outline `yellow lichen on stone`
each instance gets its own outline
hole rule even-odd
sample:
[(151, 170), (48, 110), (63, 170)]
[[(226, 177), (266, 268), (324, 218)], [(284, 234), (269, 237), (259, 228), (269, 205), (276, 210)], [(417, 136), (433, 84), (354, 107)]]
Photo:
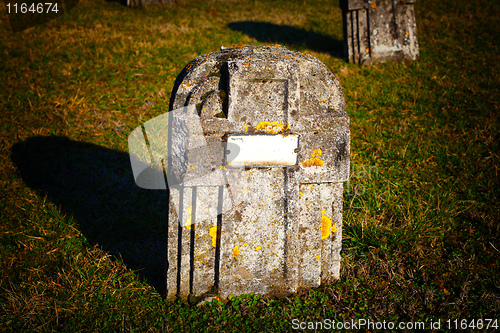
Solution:
[(189, 216), (186, 218), (185, 225), (186, 229), (191, 230), (191, 216)]
[(193, 225), (193, 229), (197, 228), (195, 224), (192, 224), (192, 205), (188, 207), (185, 210), (188, 215), (187, 219), (186, 217), (185, 225), (186, 229), (191, 230), (191, 226)]
[(195, 167), (193, 166), (188, 166), (188, 168), (186, 169), (191, 170), (195, 170)]
[(321, 156), (322, 154), (322, 150), (318, 148), (318, 149), (313, 150), (313, 152), (311, 154), (312, 158), (313, 157)]
[(332, 222), (332, 221), (329, 217), (324, 214), (326, 214), (325, 210), (322, 210), (322, 215), (321, 234), (321, 239), (323, 240), (329, 237), (331, 232)]
[(248, 246), (248, 243), (244, 243), (244, 246)]
[(318, 255), (316, 255), (316, 259), (318, 259), (319, 261), (320, 257), (319, 255)]
[(319, 166), (323, 166), (324, 164), (324, 162), (320, 159), (316, 157), (315, 157), (307, 160), (305, 160), (302, 162), (302, 166), (304, 167)]
[(245, 131), (246, 133), (248, 130), (248, 128), (246, 124), (241, 125), (243, 126), (243, 128)]
[(262, 247), (261, 246), (257, 246), (256, 249), (258, 251), (262, 249)]
[(336, 232), (337, 231), (337, 227), (336, 226), (332, 226), (331, 230), (333, 231), (331, 232)]
[(209, 231), (209, 234), (212, 238), (212, 243), (213, 247), (216, 247), (217, 233), (218, 227), (216, 226), (212, 226)]
[(237, 258), (237, 257), (239, 254), (240, 250), (239, 249), (239, 245), (238, 247), (237, 245), (233, 247), (233, 257), (236, 258)]
[(225, 167), (221, 165), (222, 166), (219, 166), (220, 171), (221, 170), (225, 170)]
[(246, 188), (245, 188), (241, 189), (242, 194), (243, 193), (246, 193), (248, 189)]
[(283, 123), (275, 121), (271, 122), (267, 121), (263, 121), (259, 123), (258, 123), (256, 127), (257, 130), (264, 131), (270, 134), (278, 134), (289, 129), (289, 125), (287, 123)]
[(302, 197), (304, 194), (303, 193), (299, 191), (299, 197)]

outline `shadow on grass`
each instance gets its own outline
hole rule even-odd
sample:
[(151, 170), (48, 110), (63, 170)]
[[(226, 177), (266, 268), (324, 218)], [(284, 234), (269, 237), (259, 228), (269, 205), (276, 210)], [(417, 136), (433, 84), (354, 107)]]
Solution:
[(301, 46), (315, 51), (329, 54), (334, 57), (343, 59), (343, 41), (327, 36), (310, 31), (305, 30), (286, 25), (279, 25), (265, 22), (243, 21), (229, 23), (228, 26), (231, 30), (243, 32), (249, 36), (256, 39), (261, 42), (266, 43), (270, 43), (285, 44), (298, 47)]
[(161, 294), (165, 296), (166, 288), (165, 278), (166, 220), (167, 196), (166, 191), (156, 191), (140, 189), (134, 182), (128, 154), (92, 144), (73, 141), (65, 137), (50, 136), (48, 137), (34, 137), (14, 145), (11, 152), (11, 157), (26, 184), (48, 198), (65, 212), (73, 216), (78, 223), (81, 231), (88, 241), (99, 245), (102, 249), (119, 258), (130, 268), (134, 270)]

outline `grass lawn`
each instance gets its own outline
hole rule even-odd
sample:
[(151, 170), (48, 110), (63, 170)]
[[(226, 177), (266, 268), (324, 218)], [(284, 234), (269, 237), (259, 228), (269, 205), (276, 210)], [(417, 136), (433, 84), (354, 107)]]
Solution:
[[(427, 326), (441, 319), (441, 329), (460, 328), (470, 331), (491, 331), (500, 326), (500, 121), (500, 2), (492, 0), (418, 1), (415, 5), (420, 54), (418, 62), (380, 64), (364, 68), (341, 60), (342, 21), (338, 1), (267, 0), (237, 1), (209, 1), (179, 0), (173, 5), (129, 9), (114, 1), (82, 0), (68, 13), (45, 24), (12, 34), (4, 5), (0, 13), (0, 255), (0, 331), (73, 332), (217, 332), (292, 331), (299, 322), (325, 321), (424, 322)], [(216, 300), (199, 307), (180, 301), (165, 301), (165, 192), (143, 190), (134, 185), (128, 154), (127, 137), (134, 128), (168, 110), (170, 94), (177, 74), (196, 56), (235, 44), (258, 44), (271, 42), (313, 55), (326, 64), (339, 79), (344, 90), (351, 127), (351, 176), (344, 193), (344, 226), (341, 280), (282, 299), (248, 294), (223, 303)]]

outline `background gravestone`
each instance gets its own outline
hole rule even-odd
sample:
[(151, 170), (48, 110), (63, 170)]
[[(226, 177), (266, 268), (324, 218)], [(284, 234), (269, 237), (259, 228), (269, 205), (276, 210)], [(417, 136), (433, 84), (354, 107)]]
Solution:
[(416, 60), (419, 53), (415, 18), (413, 6), (416, 0), (341, 0), (340, 4), (343, 14), (344, 55), (349, 62), (366, 65), (391, 60)]

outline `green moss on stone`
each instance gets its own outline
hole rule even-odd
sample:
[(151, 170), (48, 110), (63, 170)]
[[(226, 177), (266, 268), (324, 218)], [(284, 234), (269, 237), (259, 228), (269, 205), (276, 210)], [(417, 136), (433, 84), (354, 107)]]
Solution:
[(211, 94), (215, 92), (215, 90), (209, 90), (208, 92), (204, 93), (201, 97), (201, 101), (203, 101), (208, 98)]
[(202, 105), (203, 103), (201, 102), (196, 104), (196, 108), (198, 116), (202, 117), (201, 116)]
[(220, 77), (221, 75), (221, 73), (219, 72), (213, 72), (209, 74), (208, 73), (207, 77), (211, 77), (215, 76)]

